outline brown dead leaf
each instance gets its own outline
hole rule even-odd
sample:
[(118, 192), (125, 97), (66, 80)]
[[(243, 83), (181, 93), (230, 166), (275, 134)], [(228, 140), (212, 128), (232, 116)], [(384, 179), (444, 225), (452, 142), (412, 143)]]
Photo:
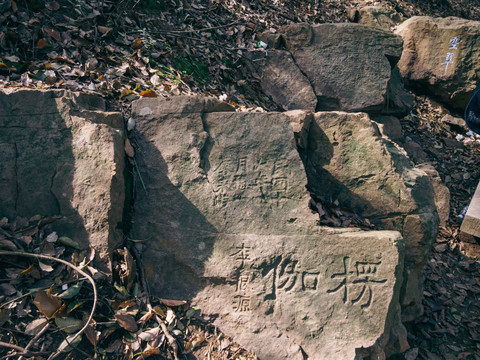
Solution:
[(9, 309), (1, 309), (0, 312), (0, 326), (4, 326), (2, 325), (9, 320), (11, 312)]
[(131, 158), (133, 158), (135, 156), (135, 152), (134, 149), (131, 144), (128, 138), (127, 138), (125, 142), (125, 153)]
[(146, 350), (142, 353), (142, 357), (149, 357), (149, 356), (161, 354), (161, 353), (160, 349), (156, 348), (151, 348)]
[(157, 305), (157, 306), (154, 307), (153, 310), (155, 313), (155, 314), (159, 316), (163, 319), (167, 318), (165, 313), (161, 307)]
[(16, 294), (17, 292), (16, 288), (10, 284), (8, 283), (2, 283), (4, 284), (0, 284), (0, 295), (6, 296), (10, 296)]
[(61, 308), (62, 302), (59, 298), (53, 295), (49, 294), (42, 290), (38, 290), (36, 297), (35, 295), (34, 303), (37, 307), (39, 311), (43, 314), (49, 319), (53, 318), (58, 312)]
[(132, 43), (131, 45), (132, 49), (138, 49), (142, 47), (142, 43), (143, 43), (141, 39), (135, 39)]
[(180, 300), (162, 299), (158, 299), (165, 305), (171, 307), (175, 307), (185, 305), (187, 302), (184, 300)]
[(136, 332), (138, 329), (138, 327), (134, 317), (132, 315), (119, 313), (115, 314), (115, 318), (120, 326), (126, 330), (130, 332)]
[(185, 347), (185, 352), (187, 353), (192, 351), (196, 348), (200, 346), (206, 339), (204, 337), (200, 336), (196, 336), (195, 338), (189, 341)]
[(44, 49), (49, 48), (50, 46), (45, 40), (41, 38), (41, 39), (38, 40), (36, 48), (41, 50)]
[(55, 30), (47, 27), (44, 27), (43, 30), (51, 36), (51, 37), (60, 42), (61, 41), (61, 37), (59, 33)]
[(113, 29), (108, 27), (102, 26), (97, 26), (98, 31), (102, 34), (102, 37), (104, 37), (108, 36)]
[(143, 91), (138, 94), (143, 97), (152, 97), (150, 98), (158, 97), (158, 94), (154, 91), (150, 89)]
[(99, 331), (98, 333), (92, 324), (89, 324), (85, 329), (85, 331), (84, 332), (87, 338), (94, 347), (96, 347), (97, 344), (99, 339)]

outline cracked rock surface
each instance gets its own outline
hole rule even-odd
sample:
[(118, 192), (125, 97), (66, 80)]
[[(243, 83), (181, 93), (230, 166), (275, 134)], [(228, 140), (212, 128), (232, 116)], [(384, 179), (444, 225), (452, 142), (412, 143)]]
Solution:
[(132, 233), (136, 239), (147, 239), (144, 260), (147, 278), (153, 292), (166, 298), (189, 298), (202, 309), (202, 313), (240, 344), (254, 351), (263, 359), (353, 359), (362, 348), (382, 352), (381, 348), (387, 341), (396, 316), (403, 270), (403, 241), (399, 233), (394, 231), (360, 231), (356, 229), (333, 229), (316, 226), (318, 216), (308, 209), (307, 177), (295, 143), (288, 116), (280, 113), (236, 113), (220, 102), (200, 97), (178, 97), (167, 99), (143, 99), (133, 103), (132, 114), (137, 124), (135, 135), (140, 173), (146, 186), (146, 191), (138, 185)]
[(105, 112), (104, 99), (95, 95), (73, 93), (62, 90), (17, 90), (19, 91), (0, 91), (0, 176), (0, 213), (10, 218), (23, 217), (29, 218), (36, 215), (59, 215), (63, 217), (52, 225), (55, 229), (72, 237), (85, 249), (89, 244), (96, 248), (104, 266), (108, 266), (113, 249), (123, 242), (122, 235), (115, 225), (122, 221), (124, 194), (124, 181), (123, 176), (124, 158), (122, 129), (124, 120), (121, 114)]

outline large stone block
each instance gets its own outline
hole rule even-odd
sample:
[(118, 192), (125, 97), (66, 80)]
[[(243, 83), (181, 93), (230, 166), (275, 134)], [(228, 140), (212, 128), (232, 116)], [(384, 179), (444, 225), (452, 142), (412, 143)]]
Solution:
[(366, 113), (317, 112), (308, 130), (308, 146), (301, 156), (304, 160), (309, 180), (309, 188), (317, 198), (336, 201), (343, 207), (363, 217), (367, 218), (380, 229), (395, 229), (402, 232), (405, 242), (405, 261), (404, 290), (402, 294), (402, 316), (405, 321), (412, 320), (422, 313), (423, 308), (421, 304), (423, 283), (422, 276), (423, 268), (426, 263), (429, 250), (437, 235), (439, 222), (435, 201), (434, 189), (429, 177), (423, 170), (414, 167), (402, 149), (387, 138), (382, 136), (377, 125)]
[(317, 217), (308, 209), (307, 177), (296, 147), (288, 116), (280, 113), (234, 113), (224, 105), (204, 98), (178, 97), (167, 99), (141, 99), (133, 104), (132, 114), (137, 124), (138, 164), (147, 192), (138, 186), (133, 231), (134, 238), (146, 240), (144, 256), (146, 275), (152, 290), (164, 298), (186, 298), (201, 308), (204, 316), (208, 317), (243, 346), (253, 350), (263, 359), (352, 359), (366, 349), (378, 349), (386, 343), (396, 315), (403, 268), (403, 242), (399, 233), (394, 231), (369, 232), (350, 229), (329, 229), (316, 226)]
[(451, 17), (447, 18), (434, 18), (426, 16), (417, 16), (409, 19), (399, 26), (395, 32), (404, 39), (404, 48), (401, 59), (398, 64), (401, 74), (412, 88), (422, 92), (427, 92), (452, 107), (463, 111), (478, 82), (478, 78), (480, 66), (480, 49), (478, 45), (478, 39), (480, 35), (480, 22)]
[[(392, 76), (392, 71), (402, 52), (402, 38), (388, 31), (358, 24), (340, 23), (315, 25), (299, 24), (288, 25), (278, 31), (282, 41), (272, 41), (272, 34), (266, 33), (259, 36), (271, 44), (284, 47), (286, 51), (267, 51), (266, 59), (260, 71), (262, 75), (262, 86), (266, 93), (272, 96), (274, 100), (293, 99), (285, 102), (287, 109), (363, 111), (371, 113), (407, 113), (412, 105), (411, 97), (403, 89), (403, 84), (399, 76)], [(312, 90), (316, 98), (316, 102), (312, 101)], [(303, 100), (297, 98), (302, 93)], [(309, 84), (311, 89), (307, 91)]]
[(62, 219), (51, 224), (54, 230), (77, 241), (83, 247), (94, 246), (104, 264), (108, 263), (111, 251), (122, 242), (122, 232), (116, 227), (121, 224), (124, 201), (124, 181), (123, 177), (124, 161), (122, 128), (124, 123), (121, 114), (103, 112), (104, 100), (97, 96), (60, 91), (21, 90), (10, 92), (0, 92), (0, 154), (1, 183), (0, 194), (0, 217), (6, 216), (12, 219), (18, 216), (29, 217), (36, 215), (61, 215)]

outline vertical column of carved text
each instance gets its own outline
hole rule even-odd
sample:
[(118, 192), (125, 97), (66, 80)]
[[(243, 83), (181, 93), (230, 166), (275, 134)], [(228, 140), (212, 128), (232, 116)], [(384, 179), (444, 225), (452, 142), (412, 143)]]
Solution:
[(455, 54), (454, 50), (458, 50), (458, 46), (462, 41), (462, 40), (456, 36), (455, 36), (449, 40), (449, 44), (450, 44), (449, 50), (446, 55), (445, 60), (441, 65), (445, 65), (444, 73), (446, 73), (448, 69), (449, 64), (453, 63), (454, 56)]
[(250, 255), (251, 247), (247, 246), (243, 243), (241, 245), (236, 247), (234, 251), (230, 256), (234, 257), (234, 258), (238, 265), (239, 269), (239, 274), (237, 279), (236, 288), (236, 294), (233, 300), (233, 308), (235, 312), (245, 312), (251, 310), (252, 302), (251, 296), (248, 293), (248, 285), (251, 280), (251, 274), (245, 270), (245, 263), (250, 260)]

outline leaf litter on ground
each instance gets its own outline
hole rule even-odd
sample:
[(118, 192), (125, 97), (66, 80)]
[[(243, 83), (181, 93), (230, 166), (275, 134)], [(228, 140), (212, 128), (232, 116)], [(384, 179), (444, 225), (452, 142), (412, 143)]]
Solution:
[[(7, 1), (0, 3), (0, 87), (54, 88), (93, 92), (108, 99), (111, 107), (129, 114), (129, 102), (141, 96), (153, 97), (198, 94), (214, 96), (235, 106), (237, 111), (282, 110), (261, 92), (258, 79), (246, 70), (244, 53), (249, 50), (258, 51), (256, 33), (268, 30), (275, 32), (280, 26), (294, 22), (346, 22), (346, 8), (359, 5), (357, 1), (235, 1), (92, 1)], [(255, 357), (233, 343), (214, 326), (201, 321), (199, 309), (183, 300), (151, 298), (144, 290), (127, 248), (119, 249), (114, 262), (114, 286), (95, 265), (91, 251), (81, 251), (77, 243), (65, 234), (54, 234), (47, 228), (55, 217), (39, 217), (32, 219), (0, 220), (0, 249), (4, 251), (23, 251), (61, 258), (86, 270), (94, 277), (101, 295), (95, 316), (75, 342), (74, 350), (62, 355), (68, 358), (176, 358), (162, 327), (180, 344), (180, 356), (217, 359), (250, 359)], [(426, 268), (425, 314), (409, 326), (409, 341), (413, 348), (403, 355), (407, 359), (479, 359), (478, 239), (462, 236), (456, 217), (471, 199), (480, 175), (478, 138), (458, 127), (440, 121), (445, 110), (424, 98), (417, 97), (414, 111), (402, 121), (405, 136), (420, 145), (425, 154), (409, 154), (415, 162), (431, 161), (452, 194), (450, 220), (439, 236)], [(86, 279), (64, 264), (29, 258), (11, 259), (2, 255), (0, 306), (0, 341), (13, 347), (0, 347), (1, 355), (8, 357), (25, 349), (39, 358), (47, 358), (56, 348), (69, 348), (68, 329), (85, 323), (93, 302), (91, 286), (79, 284)], [(412, 3), (396, 0), (381, 4), (393, 7), (405, 17), (416, 15), (451, 16), (479, 19), (480, 7), (471, 0), (442, 2), (429, 1)], [(370, 227), (369, 221), (341, 208), (333, 199), (315, 199), (311, 206), (316, 207), (324, 225)], [(135, 163), (135, 140), (130, 138), (129, 161)], [(40, 309), (53, 318), (49, 321)]]

